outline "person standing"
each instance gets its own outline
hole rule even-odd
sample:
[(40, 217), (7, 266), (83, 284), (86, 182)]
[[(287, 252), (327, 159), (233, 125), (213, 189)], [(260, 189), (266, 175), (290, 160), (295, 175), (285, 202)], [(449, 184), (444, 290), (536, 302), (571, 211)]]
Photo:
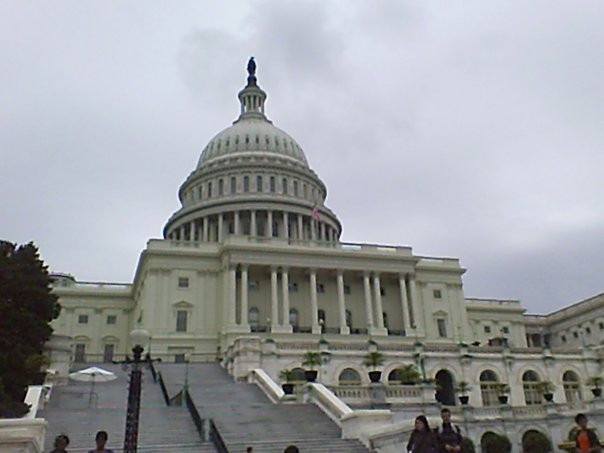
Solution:
[(576, 453), (597, 453), (601, 452), (600, 442), (594, 430), (587, 428), (588, 420), (585, 414), (580, 413), (575, 416), (575, 421), (578, 426), (575, 438), (576, 448)]
[(67, 453), (66, 447), (69, 445), (69, 440), (68, 436), (64, 434), (59, 434), (61, 435), (56, 436), (54, 443), (54, 449), (49, 453)]
[(438, 427), (435, 431), (439, 446), (439, 451), (443, 453), (459, 453), (461, 450), (462, 436), (459, 427), (451, 423), (451, 411), (447, 408), (443, 408), (441, 412), (442, 425), (439, 430)]
[(108, 438), (108, 433), (105, 431), (98, 431), (95, 436), (96, 448), (87, 453), (114, 453), (114, 451), (110, 449), (106, 449), (105, 446), (107, 442)]
[(438, 452), (438, 445), (436, 437), (430, 428), (427, 419), (423, 414), (415, 418), (415, 428), (410, 437), (407, 447), (407, 451), (413, 453), (434, 453)]

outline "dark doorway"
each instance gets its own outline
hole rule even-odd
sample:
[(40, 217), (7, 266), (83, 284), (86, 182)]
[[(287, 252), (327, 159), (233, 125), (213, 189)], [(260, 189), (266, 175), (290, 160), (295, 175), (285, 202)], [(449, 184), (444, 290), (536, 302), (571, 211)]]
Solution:
[(436, 400), (444, 405), (453, 406), (457, 403), (456, 402), (454, 384), (452, 374), (445, 370), (440, 370), (435, 376), (436, 383), (437, 387), (436, 396)]

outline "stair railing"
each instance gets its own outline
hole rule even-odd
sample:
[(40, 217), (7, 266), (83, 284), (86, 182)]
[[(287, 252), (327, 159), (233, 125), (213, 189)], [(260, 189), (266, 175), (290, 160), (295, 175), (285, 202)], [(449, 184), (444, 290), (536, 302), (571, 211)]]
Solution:
[(202, 441), (206, 441), (205, 432), (205, 426), (204, 421), (201, 417), (187, 389), (184, 392), (184, 399), (186, 406), (199, 434)]
[(229, 453), (229, 452), (213, 420), (210, 419), (209, 423), (210, 425), (210, 431), (209, 436), (211, 441), (219, 453)]
[(160, 371), (157, 372), (158, 379), (164, 400), (167, 406), (171, 405), (170, 404), (170, 398), (163, 379), (162, 375)]

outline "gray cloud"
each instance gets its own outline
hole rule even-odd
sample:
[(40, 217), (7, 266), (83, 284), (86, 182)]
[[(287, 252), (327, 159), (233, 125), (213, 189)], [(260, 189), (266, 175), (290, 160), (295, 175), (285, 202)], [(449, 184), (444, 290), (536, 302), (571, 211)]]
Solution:
[(0, 235), (19, 242), (35, 239), (53, 269), (71, 272), (81, 279), (130, 280), (139, 254), (148, 238), (158, 237), (167, 218), (177, 208), (176, 189), (193, 168), (206, 141), (238, 116), (237, 92), (245, 82), (245, 63), (250, 54), (257, 57), (259, 82), (268, 93), (268, 117), (299, 140), (312, 165), (329, 187), (328, 203), (344, 221), (344, 240), (412, 245), (418, 254), (459, 256), (468, 270), (464, 280), (467, 296), (520, 297), (531, 312), (545, 312), (601, 291), (604, 214), (601, 208), (604, 131), (604, 30), (600, 24), (604, 6), (601, 2), (401, 2), (300, 2), (294, 8), (285, 2), (264, 0), (217, 6), (215, 2), (190, 2), (166, 9), (161, 5), (89, 3), (86, 8), (70, 2), (32, 8), (25, 3), (0, 5), (0, 51), (0, 81), (5, 88), (0, 106), (0, 157), (4, 168), (0, 198)]

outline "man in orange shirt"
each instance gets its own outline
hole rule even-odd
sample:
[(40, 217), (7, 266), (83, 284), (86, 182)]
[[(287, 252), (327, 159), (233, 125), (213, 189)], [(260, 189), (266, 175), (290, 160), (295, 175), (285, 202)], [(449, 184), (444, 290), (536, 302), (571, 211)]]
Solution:
[(578, 428), (576, 435), (576, 453), (597, 453), (601, 452), (599, 440), (596, 434), (593, 430), (587, 428), (587, 418), (584, 414), (580, 413), (575, 418)]

